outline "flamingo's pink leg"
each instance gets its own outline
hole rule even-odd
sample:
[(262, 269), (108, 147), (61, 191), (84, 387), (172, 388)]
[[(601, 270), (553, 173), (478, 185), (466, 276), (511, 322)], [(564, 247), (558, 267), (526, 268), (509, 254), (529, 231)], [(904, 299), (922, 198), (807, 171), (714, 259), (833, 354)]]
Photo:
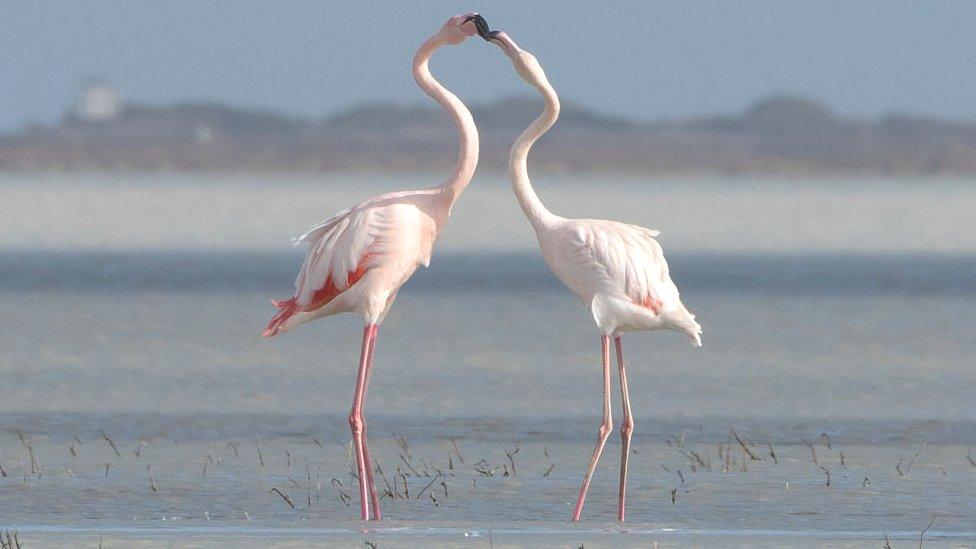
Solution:
[(362, 412), (368, 376), (370, 349), (376, 334), (375, 325), (369, 325), (364, 328), (361, 356), (353, 405), (349, 418), (349, 422), (352, 434), (357, 464), (357, 472), (360, 490), (361, 510), (361, 518), (368, 521), (370, 517), (370, 499), (368, 485), (369, 485), (366, 461), (365, 433), (366, 425)]
[[(366, 477), (368, 484), (368, 488), (374, 521), (382, 519), (374, 478), (374, 468), (368, 448), (368, 428), (364, 419), (362, 437), (364, 458), (366, 469)], [(368, 349), (366, 383), (364, 390), (362, 407), (365, 408), (371, 374), (376, 341), (379, 327), (376, 325), (372, 325), (372, 333)]]
[(623, 406), (623, 418), (621, 429), (622, 446), (618, 503), (618, 518), (622, 523), (625, 519), (626, 482), (627, 478), (630, 447), (634, 424), (632, 417), (626, 373), (623, 356), (621, 339), (618, 335), (615, 339), (616, 356), (618, 365)]
[(573, 521), (579, 521), (585, 499), (593, 473), (612, 429), (612, 424), (610, 402), (610, 336), (605, 334), (602, 338), (603, 384), (603, 418), (599, 429), (597, 442), (583, 480), (573, 517)]

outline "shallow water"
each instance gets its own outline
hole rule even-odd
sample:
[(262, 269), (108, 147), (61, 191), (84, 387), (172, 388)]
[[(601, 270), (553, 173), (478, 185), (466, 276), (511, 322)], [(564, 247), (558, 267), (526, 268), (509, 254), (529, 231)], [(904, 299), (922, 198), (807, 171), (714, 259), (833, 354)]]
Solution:
[[(581, 525), (567, 521), (599, 419), (599, 340), (583, 307), (558, 284), (535, 253), (516, 238), (504, 250), (449, 247), (407, 285), (381, 331), (368, 409), (371, 448), (391, 483), (398, 467), (403, 475), (384, 500), (385, 521), (362, 528), (348, 456), (346, 420), (359, 349), (360, 321), (348, 315), (309, 325), (269, 342), (258, 337), (272, 310), (267, 298), (287, 296), (302, 250), (243, 244), (219, 223), (200, 245), (173, 250), (185, 228), (164, 228), (141, 247), (132, 220), (118, 220), (120, 236), (106, 239), (108, 219), (68, 239), (78, 246), (30, 245), (30, 213), (22, 213), (23, 238), (7, 233), (0, 257), (0, 467), (0, 527), (11, 527), (24, 542), (47, 546), (267, 545), (490, 546), (880, 546), (886, 534), (896, 547), (914, 544), (931, 519), (924, 546), (975, 546), (976, 536), (976, 408), (972, 405), (976, 311), (976, 256), (971, 233), (941, 238), (953, 254), (935, 254), (911, 238), (891, 239), (896, 253), (868, 249), (862, 244), (886, 239), (876, 232), (831, 246), (784, 249), (789, 233), (758, 251), (709, 251), (710, 236), (685, 246), (666, 246), (675, 280), (705, 328), (703, 349), (695, 349), (674, 332), (624, 336), (636, 422), (628, 524), (614, 521), (619, 444), (615, 433), (597, 473)], [(918, 205), (953, 201), (946, 224), (971, 196), (943, 182)], [(874, 182), (860, 190), (822, 191), (824, 201), (879, 192)], [(895, 184), (887, 203), (925, 193)], [(196, 197), (217, 191), (184, 181), (181, 189)], [(479, 232), (458, 210), (459, 232)], [(892, 209), (884, 205), (869, 225), (880, 225)], [(257, 197), (245, 189), (232, 199), (244, 204)], [(66, 219), (66, 226), (84, 227), (85, 220)], [(934, 215), (923, 207), (915, 221)]]
[(124, 415), (76, 417), (70, 425), (58, 424), (57, 418), (26, 415), (13, 419), (25, 428), (23, 444), (16, 435), (4, 436), (3, 518), (28, 541), (94, 544), (100, 539), (126, 546), (137, 541), (172, 544), (257, 543), (275, 546), (335, 543), (361, 547), (366, 540), (386, 546), (525, 545), (648, 546), (657, 541), (665, 546), (825, 544), (831, 546), (878, 546), (885, 535), (894, 540), (915, 540), (934, 516), (927, 540), (965, 546), (972, 543), (976, 470), (966, 460), (974, 439), (973, 425), (953, 431), (968, 443), (921, 443), (931, 425), (879, 422), (873, 428), (920, 440), (862, 444), (839, 423), (793, 425), (770, 435), (745, 424), (734, 427), (750, 452), (742, 450), (724, 420), (660, 423), (638, 430), (638, 443), (631, 459), (629, 520), (625, 526), (615, 522), (615, 479), (619, 445), (610, 442), (579, 526), (568, 521), (581, 470), (589, 452), (591, 424), (577, 420), (517, 421), (431, 422), (380, 417), (372, 421), (372, 451), (383, 472), (379, 477), (385, 521), (364, 527), (358, 520), (349, 448), (337, 416), (210, 416), (193, 418)]
[[(637, 417), (819, 418), (976, 420), (970, 394), (975, 374), (971, 357), (976, 319), (976, 260), (913, 257), (733, 258), (675, 256), (672, 272), (705, 329), (703, 349), (694, 349), (676, 332), (624, 336)], [(6, 379), (19, 388), (0, 401), (1, 411), (185, 413), (346, 414), (360, 346), (361, 320), (349, 315), (310, 325), (269, 342), (257, 337), (273, 310), (267, 299), (288, 295), (290, 278), (301, 259), (293, 255), (246, 256), (103, 256), (87, 262), (72, 254), (35, 256), (29, 261), (18, 255), (4, 260), (22, 269), (0, 278), (8, 289), (0, 295), (0, 354)], [(584, 308), (560, 286), (537, 256), (508, 255), (490, 259), (444, 254), (430, 270), (418, 274), (405, 289), (381, 330), (371, 391), (375, 411), (393, 416), (472, 417), (592, 417), (599, 408), (599, 339)], [(715, 272), (740, 273), (722, 279)]]

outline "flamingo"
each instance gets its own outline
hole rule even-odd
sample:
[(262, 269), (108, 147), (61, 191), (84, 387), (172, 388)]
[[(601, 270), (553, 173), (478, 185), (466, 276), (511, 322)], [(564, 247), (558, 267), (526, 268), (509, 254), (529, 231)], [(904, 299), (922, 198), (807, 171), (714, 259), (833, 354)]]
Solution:
[(376, 492), (372, 463), (367, 445), (367, 426), (363, 413), (378, 330), (402, 286), (420, 266), (429, 266), (434, 245), (450, 214), (452, 207), (473, 177), (479, 154), (479, 137), (470, 112), (458, 98), (433, 78), (428, 67), (429, 58), (442, 46), (459, 44), (476, 33), (487, 39), (488, 25), (477, 12), (452, 17), (419, 47), (413, 59), (413, 75), (420, 88), (443, 107), (453, 118), (460, 136), (459, 155), (453, 172), (438, 186), (430, 189), (392, 192), (375, 196), (312, 227), (294, 242), (309, 244), (308, 252), (295, 283), (295, 294), (288, 299), (272, 302), (278, 309), (262, 336), (270, 338), (311, 320), (347, 312), (362, 315), (364, 322), (360, 361), (349, 423), (355, 450), (362, 520), (381, 520), (381, 512)]
[(554, 273), (588, 308), (601, 334), (603, 398), (602, 416), (597, 442), (585, 473), (573, 514), (573, 521), (579, 521), (592, 476), (612, 429), (610, 393), (611, 375), (610, 340), (614, 340), (623, 408), (621, 431), (622, 445), (618, 499), (618, 520), (625, 521), (626, 482), (631, 438), (634, 428), (620, 334), (627, 331), (667, 329), (687, 334), (695, 346), (701, 346), (701, 327), (680, 300), (678, 289), (671, 279), (662, 248), (654, 238), (660, 232), (635, 225), (596, 219), (569, 219), (557, 216), (546, 208), (532, 188), (527, 172), (527, 157), (531, 147), (557, 120), (560, 108), (559, 99), (536, 58), (503, 32), (491, 31), (489, 37), (511, 59), (518, 74), (541, 93), (545, 106), (539, 117), (533, 121), (512, 146), (509, 161), (509, 175), (519, 204), (535, 230), (544, 259)]

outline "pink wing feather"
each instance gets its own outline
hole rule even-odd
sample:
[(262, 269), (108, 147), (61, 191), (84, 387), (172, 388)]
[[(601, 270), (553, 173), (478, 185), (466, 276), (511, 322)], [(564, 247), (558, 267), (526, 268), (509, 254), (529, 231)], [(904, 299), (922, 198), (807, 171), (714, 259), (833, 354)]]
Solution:
[(262, 336), (271, 337), (277, 334), (288, 319), (299, 312), (311, 312), (323, 307), (356, 283), (370, 270), (380, 252), (378, 236), (384, 226), (384, 207), (372, 208), (365, 204), (358, 207), (340, 212), (328, 220), (312, 228), (302, 236), (295, 239), (296, 243), (308, 242), (309, 249), (302, 267), (295, 281), (296, 292), (290, 299), (271, 302), (280, 310), (271, 320)]

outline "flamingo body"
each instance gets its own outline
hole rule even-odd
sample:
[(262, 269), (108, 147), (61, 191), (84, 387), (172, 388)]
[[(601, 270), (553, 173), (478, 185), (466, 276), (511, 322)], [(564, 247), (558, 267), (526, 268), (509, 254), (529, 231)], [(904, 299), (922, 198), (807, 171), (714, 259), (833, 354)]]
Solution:
[(509, 162), (509, 173), (515, 194), (523, 211), (535, 230), (543, 257), (554, 273), (588, 308), (601, 334), (603, 406), (597, 442), (583, 479), (573, 516), (574, 521), (579, 521), (592, 476), (612, 429), (612, 418), (610, 401), (611, 367), (610, 339), (614, 339), (623, 405), (621, 462), (618, 498), (618, 520), (625, 520), (626, 484), (632, 433), (634, 428), (621, 341), (622, 332), (667, 329), (684, 333), (697, 346), (701, 345), (701, 327), (681, 301), (660, 245), (655, 239), (658, 231), (610, 220), (562, 218), (549, 211), (536, 194), (528, 178), (527, 158), (532, 146), (557, 120), (560, 107), (558, 97), (533, 54), (521, 49), (507, 34), (495, 31), (488, 34), (511, 60), (518, 74), (541, 93), (545, 104), (544, 110), (520, 136), (512, 147)]
[(558, 218), (553, 225), (537, 232), (541, 252), (553, 272), (588, 308), (602, 333), (615, 336), (625, 331), (668, 329), (686, 333), (699, 345), (701, 329), (680, 299), (677, 287), (670, 277), (668, 266), (661, 247), (654, 238), (659, 231), (608, 220)]
[(476, 13), (452, 17), (418, 49), (413, 60), (413, 74), (418, 86), (452, 116), (459, 132), (459, 154), (454, 170), (439, 187), (423, 190), (391, 192), (375, 196), (316, 225), (295, 240), (310, 247), (295, 282), (295, 294), (288, 299), (272, 302), (278, 309), (262, 335), (270, 338), (315, 319), (346, 312), (359, 314), (365, 320), (358, 374), (349, 421), (355, 454), (359, 487), (361, 518), (379, 520), (381, 516), (372, 463), (367, 444), (367, 427), (363, 411), (379, 327), (393, 303), (400, 288), (420, 266), (429, 266), (434, 245), (450, 214), (453, 205), (473, 177), (479, 154), (479, 139), (471, 114), (460, 100), (433, 78), (428, 67), (429, 58), (441, 46), (458, 44), (477, 33), (487, 39), (487, 23)]
[(323, 317), (346, 312), (360, 314), (369, 324), (382, 322), (399, 289), (419, 267), (429, 265), (436, 240), (450, 213), (450, 206), (445, 207), (446, 195), (439, 189), (393, 192), (376, 196), (313, 227), (296, 239), (296, 243), (308, 243), (309, 251), (295, 282), (296, 292), (290, 299), (273, 302), (279, 309), (263, 335), (270, 337), (285, 332), (303, 323)]

